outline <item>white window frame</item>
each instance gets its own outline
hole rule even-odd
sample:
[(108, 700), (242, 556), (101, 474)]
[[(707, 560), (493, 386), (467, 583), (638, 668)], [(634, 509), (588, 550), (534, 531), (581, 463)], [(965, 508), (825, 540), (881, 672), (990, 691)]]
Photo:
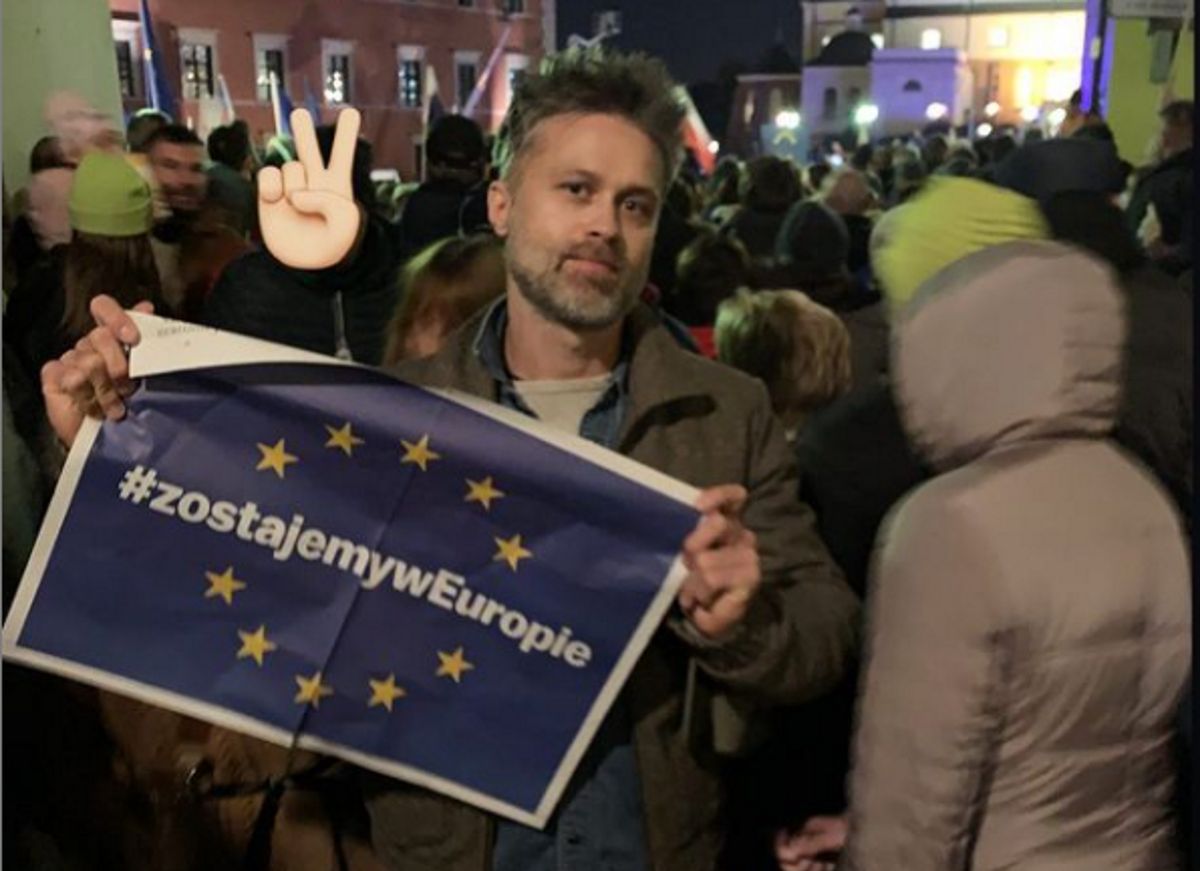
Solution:
[(121, 42), (130, 43), (133, 71), (134, 98), (143, 98), (146, 93), (144, 78), (145, 61), (140, 22), (120, 19), (112, 19), (111, 24), (112, 34), (114, 43)]
[(178, 27), (176, 33), (179, 50), (180, 74), (180, 93), (183, 99), (188, 100), (196, 99), (185, 95), (187, 91), (182, 53), (184, 44), (205, 45), (211, 49), (212, 61), (212, 72), (213, 98), (219, 98), (219, 80), (221, 69), (220, 64), (218, 40), (218, 31), (214, 29), (185, 27)]
[(281, 89), (286, 88), (288, 80), (288, 72), (290, 68), (290, 60), (288, 47), (289, 37), (285, 34), (254, 33), (252, 37), (254, 56), (254, 66), (255, 96), (260, 104), (270, 104), (269, 92), (265, 101), (258, 97), (258, 75), (260, 64), (260, 56), (269, 50), (277, 50), (282, 52), (283, 56), (284, 80), (280, 84)]
[[(397, 98), (396, 103), (402, 110), (413, 111), (422, 111), (424, 107), (424, 88), (427, 60), (425, 47), (414, 45), (397, 45), (396, 50), (396, 70)], [(418, 86), (419, 102), (417, 106), (407, 106), (403, 100), (403, 91), (400, 85), (399, 72), (404, 62), (415, 61), (421, 63), (421, 74)]]
[(464, 109), (467, 101), (470, 97), (470, 92), (463, 94), (459, 93), (460, 84), (459, 69), (460, 65), (473, 64), (475, 68), (475, 78), (476, 86), (482, 71), (480, 67), (480, 61), (482, 57), (482, 51), (456, 50), (454, 54), (454, 75), (456, 106), (459, 112)]
[(938, 28), (931, 28), (922, 29), (920, 36), (920, 48), (923, 50), (937, 50), (942, 47), (943, 39), (942, 31)]
[(506, 90), (505, 107), (511, 104), (514, 94), (511, 85), (511, 76), (513, 72), (522, 71), (527, 74), (533, 59), (528, 55), (517, 53), (507, 53), (505, 57), (505, 86)]
[[(320, 85), (323, 105), (330, 106), (341, 106), (352, 105), (357, 93), (354, 70), (354, 45), (353, 41), (335, 39), (321, 39), (321, 66)], [(334, 103), (327, 98), (325, 85), (328, 72), (328, 62), (330, 57), (335, 55), (347, 55), (349, 59), (347, 70), (348, 74), (347, 89), (351, 99), (348, 103)]]

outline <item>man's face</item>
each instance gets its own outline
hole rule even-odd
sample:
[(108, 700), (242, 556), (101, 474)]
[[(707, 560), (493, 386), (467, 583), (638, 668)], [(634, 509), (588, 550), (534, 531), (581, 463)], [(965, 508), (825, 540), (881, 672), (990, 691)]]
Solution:
[(489, 217), (498, 234), (506, 239), (505, 255), (510, 282), (545, 319), (577, 331), (602, 329), (618, 322), (634, 305), (647, 280), (664, 179), (663, 161), (653, 141), (633, 124), (617, 116), (605, 114), (575, 114), (550, 117), (534, 127), (507, 180), (494, 183), (489, 191)]
[(207, 187), (207, 178), (203, 170), (203, 147), (198, 145), (159, 142), (150, 150), (149, 159), (163, 196), (174, 213), (199, 211), (204, 200)]
[(1159, 144), (1161, 154), (1163, 158), (1170, 158), (1192, 146), (1193, 132), (1191, 126), (1187, 124), (1173, 124), (1164, 119), (1161, 126)]

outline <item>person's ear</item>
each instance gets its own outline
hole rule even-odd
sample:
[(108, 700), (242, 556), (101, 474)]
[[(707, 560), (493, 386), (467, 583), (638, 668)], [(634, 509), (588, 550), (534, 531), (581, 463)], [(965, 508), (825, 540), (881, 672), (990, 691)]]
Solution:
[(488, 219), (498, 237), (506, 238), (508, 234), (508, 224), (512, 201), (512, 192), (507, 181), (494, 181), (489, 184), (487, 197)]

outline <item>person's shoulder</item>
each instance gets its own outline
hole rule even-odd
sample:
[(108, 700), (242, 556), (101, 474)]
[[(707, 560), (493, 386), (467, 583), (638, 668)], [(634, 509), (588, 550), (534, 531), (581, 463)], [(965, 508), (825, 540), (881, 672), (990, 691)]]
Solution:
[(691, 393), (710, 395), (726, 408), (735, 408), (747, 413), (765, 404), (769, 407), (766, 388), (760, 380), (722, 362), (710, 359), (680, 346), (669, 334), (666, 327), (659, 325), (664, 334), (657, 339), (665, 348), (653, 359), (643, 364), (635, 357), (634, 366), (645, 365), (653, 367), (655, 371), (646, 374), (663, 383)]
[(481, 321), (487, 310), (485, 309), (452, 332), (439, 351), (428, 357), (403, 360), (385, 367), (388, 374), (420, 387), (478, 392), (484, 382), (489, 381), (477, 358), (475, 344)]

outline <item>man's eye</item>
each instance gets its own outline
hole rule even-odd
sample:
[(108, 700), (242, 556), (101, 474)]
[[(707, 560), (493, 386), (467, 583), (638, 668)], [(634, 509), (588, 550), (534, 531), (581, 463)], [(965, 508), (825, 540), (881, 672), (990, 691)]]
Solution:
[(588, 192), (588, 188), (586, 184), (582, 182), (566, 182), (561, 186), (573, 197), (582, 197), (586, 196)]
[(643, 217), (650, 217), (652, 214), (652, 208), (649, 203), (644, 200), (637, 198), (629, 198), (624, 201), (623, 206), (625, 210)]

